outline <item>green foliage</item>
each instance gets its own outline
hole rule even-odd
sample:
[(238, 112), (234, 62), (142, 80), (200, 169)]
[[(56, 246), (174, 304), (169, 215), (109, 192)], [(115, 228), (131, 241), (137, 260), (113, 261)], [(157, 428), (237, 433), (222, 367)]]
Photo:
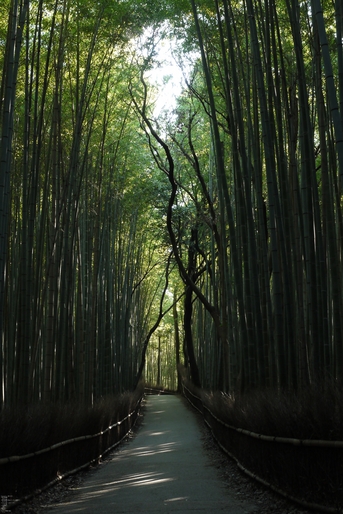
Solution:
[(10, 404), (31, 402), (41, 398), (63, 401), (76, 398), (92, 403), (97, 397), (132, 387), (143, 340), (151, 317), (149, 288), (154, 288), (160, 277), (150, 278), (156, 262), (166, 257), (159, 251), (160, 221), (152, 204), (155, 194), (150, 185), (151, 156), (143, 138), (138, 119), (128, 98), (128, 88), (139, 77), (140, 69), (133, 63), (128, 40), (143, 30), (138, 20), (132, 21), (132, 2), (81, 2), (70, 5), (66, 2), (64, 9), (55, 4), (32, 4), (27, 27), (27, 37), (18, 72), (11, 181), (12, 198), (7, 276), (9, 285), (5, 297), (6, 308), (17, 312), (12, 321), (5, 324), (1, 355), (7, 355), (4, 371), (1, 401)]
[[(323, 2), (324, 14), (312, 13), (307, 4), (287, 0), (276, 3), (196, 1), (158, 2), (146, 0), (111, 2), (82, 0), (75, 3), (30, 2), (19, 59), (9, 63), (10, 53), (5, 52), (9, 2), (1, 4), (0, 61), (5, 73), (1, 85), (3, 99), (9, 70), (19, 69), (15, 78), (15, 102), (1, 100), (2, 130), (14, 134), (5, 153), (14, 157), (1, 176), (9, 180), (11, 208), (3, 215), (3, 241), (8, 241), (8, 255), (2, 252), (8, 269), (2, 278), (4, 307), (1, 360), (2, 402), (11, 403), (40, 398), (93, 400), (100, 395), (130, 387), (137, 370), (149, 325), (156, 319), (171, 243), (166, 224), (170, 209), (182, 280), (173, 272), (169, 280), (181, 295), (186, 272), (195, 276), (192, 319), (195, 351), (203, 379), (212, 386), (230, 390), (262, 386), (299, 388), (328, 374), (338, 379), (342, 373), (342, 305), (341, 212), (339, 174), (343, 177), (340, 137), (342, 114), (334, 105), (342, 101), (342, 48), (335, 39), (342, 16), (330, 2)], [(173, 112), (152, 123), (156, 93), (146, 78), (158, 64), (158, 44), (163, 40), (178, 41), (174, 53), (187, 75), (187, 84)], [(169, 205), (172, 188), (170, 163), (153, 134), (154, 128), (171, 154), (176, 192), (173, 206)], [(169, 334), (177, 329), (166, 316), (163, 329)], [(12, 104), (15, 110), (12, 124), (7, 115)], [(175, 369), (176, 355), (168, 359)], [(164, 342), (172, 348), (171, 335)], [(5, 312), (16, 313), (7, 319)]]

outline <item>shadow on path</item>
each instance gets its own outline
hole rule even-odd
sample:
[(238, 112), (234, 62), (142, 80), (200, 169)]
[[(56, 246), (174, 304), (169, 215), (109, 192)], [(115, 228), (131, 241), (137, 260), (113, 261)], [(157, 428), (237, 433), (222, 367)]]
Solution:
[(257, 507), (247, 503), (238, 502), (218, 477), (216, 471), (203, 450), (198, 426), (193, 414), (184, 404), (182, 399), (176, 396), (148, 396), (144, 420), (135, 438), (113, 454), (113, 458), (103, 464), (68, 498), (68, 502), (53, 508), (52, 514), (100, 513), (105, 514), (139, 513), (200, 512), (214, 514), (225, 512), (229, 514), (253, 513)]

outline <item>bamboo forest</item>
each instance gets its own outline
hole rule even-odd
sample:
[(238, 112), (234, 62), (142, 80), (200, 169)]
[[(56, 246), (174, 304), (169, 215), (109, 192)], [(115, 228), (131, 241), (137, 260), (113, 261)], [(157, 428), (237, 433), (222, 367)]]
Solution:
[[(343, 381), (343, 269), (342, 265), (343, 111), (343, 6), (341, 0), (162, 0), (1, 0), (0, 11), (0, 406), (75, 400), (92, 405), (97, 398), (134, 389), (140, 380), (177, 391), (182, 368), (194, 385), (209, 390), (236, 393), (260, 389), (295, 392), (314, 384)], [(177, 74), (162, 72), (167, 53), (180, 78), (175, 95), (168, 88)]]

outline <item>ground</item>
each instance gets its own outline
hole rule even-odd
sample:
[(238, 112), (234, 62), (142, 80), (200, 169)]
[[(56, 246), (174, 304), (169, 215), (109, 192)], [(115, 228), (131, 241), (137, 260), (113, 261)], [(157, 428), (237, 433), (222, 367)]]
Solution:
[[(252, 502), (258, 505), (259, 509), (255, 514), (308, 514), (309, 511), (300, 508), (284, 499), (245, 475), (239, 470), (235, 462), (229, 458), (222, 452), (214, 441), (208, 429), (204, 424), (200, 415), (193, 411), (197, 419), (200, 429), (203, 446), (210, 458), (212, 464), (217, 470), (218, 478), (226, 483), (231, 492), (239, 498), (243, 498)], [(89, 473), (97, 472), (95, 467), (81, 472), (74, 476), (69, 477), (30, 500), (14, 509), (14, 514), (48, 514), (50, 505), (67, 501), (68, 495), (75, 491)], [(129, 438), (133, 438), (139, 429), (139, 421)], [(106, 457), (106, 459), (112, 458), (113, 452)], [(144, 417), (144, 406), (140, 418)], [(188, 407), (191, 409), (188, 403), (184, 400)]]

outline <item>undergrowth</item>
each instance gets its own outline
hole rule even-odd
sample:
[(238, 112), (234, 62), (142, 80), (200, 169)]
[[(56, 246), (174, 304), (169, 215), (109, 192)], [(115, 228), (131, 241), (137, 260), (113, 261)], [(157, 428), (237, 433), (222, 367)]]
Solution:
[(133, 410), (143, 393), (144, 387), (141, 383), (135, 392), (126, 392), (122, 394), (104, 397), (95, 402), (93, 406), (82, 405), (76, 402), (71, 402), (64, 404), (44, 403), (44, 402), (24, 407), (5, 407), (0, 413), (0, 458), (31, 453), (51, 446), (62, 441), (86, 435), (92, 435), (104, 430), (124, 417)]
[(343, 441), (343, 386), (339, 384), (333, 384), (329, 382), (318, 385), (312, 385), (296, 393), (284, 392), (277, 392), (273, 390), (258, 390), (235, 396), (219, 392), (214, 393), (196, 389), (188, 383), (195, 393), (202, 398), (202, 402), (220, 419), (229, 425), (265, 435), (301, 439), (336, 440)]

